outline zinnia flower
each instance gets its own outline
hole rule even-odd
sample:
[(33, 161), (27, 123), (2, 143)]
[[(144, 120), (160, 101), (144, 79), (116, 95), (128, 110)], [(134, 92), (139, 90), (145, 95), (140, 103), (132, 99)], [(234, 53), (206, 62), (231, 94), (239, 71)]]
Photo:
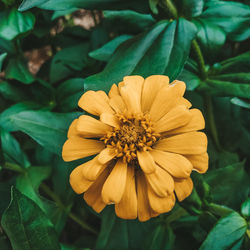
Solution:
[(101, 212), (107, 204), (115, 204), (115, 211), (118, 217), (125, 219), (133, 219), (137, 218), (141, 221), (145, 221), (162, 213), (168, 212), (174, 207), (176, 197), (181, 201), (191, 194), (193, 187), (193, 183), (190, 177), (192, 170), (204, 173), (208, 169), (207, 139), (205, 133), (196, 131), (203, 129), (205, 125), (202, 113), (197, 109), (190, 109), (191, 103), (183, 97), (186, 87), (184, 82), (176, 80), (170, 84), (168, 76), (154, 75), (144, 79), (139, 76), (127, 76), (117, 85), (113, 85), (108, 95), (102, 91), (88, 91), (82, 95), (78, 103), (80, 107), (91, 115), (82, 115), (73, 121), (68, 132), (68, 138), (63, 147), (62, 156), (65, 161), (71, 161), (94, 155), (93, 159), (75, 168), (70, 175), (70, 183), (74, 191), (79, 194), (84, 193), (84, 200), (97, 212)]

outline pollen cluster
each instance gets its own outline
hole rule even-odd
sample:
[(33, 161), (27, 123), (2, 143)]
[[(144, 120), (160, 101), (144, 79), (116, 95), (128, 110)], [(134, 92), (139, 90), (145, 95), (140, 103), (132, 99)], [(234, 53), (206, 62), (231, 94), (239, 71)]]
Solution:
[(137, 157), (136, 151), (144, 151), (151, 150), (151, 146), (160, 138), (160, 134), (154, 132), (153, 125), (150, 119), (148, 114), (144, 115), (140, 114), (141, 115), (136, 115), (116, 114), (117, 119), (118, 117), (120, 127), (116, 128), (112, 131), (107, 133), (107, 135), (101, 138), (104, 142), (107, 148), (108, 147), (114, 148), (115, 152), (118, 155), (115, 157), (119, 158), (122, 157), (124, 162), (128, 162), (135, 161)]

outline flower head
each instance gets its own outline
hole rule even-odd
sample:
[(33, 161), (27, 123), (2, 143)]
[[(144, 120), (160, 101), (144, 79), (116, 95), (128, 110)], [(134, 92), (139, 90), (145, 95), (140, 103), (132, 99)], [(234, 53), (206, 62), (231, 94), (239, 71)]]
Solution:
[(145, 221), (162, 213), (170, 211), (175, 203), (175, 195), (180, 202), (192, 193), (193, 183), (190, 177), (192, 170), (204, 173), (208, 169), (207, 136), (202, 132), (197, 132), (205, 127), (203, 115), (198, 109), (191, 109), (191, 103), (183, 97), (185, 90), (185, 82), (175, 81), (170, 84), (168, 76), (154, 75), (144, 79), (139, 76), (127, 76), (117, 85), (113, 85), (107, 97), (104, 91), (86, 91), (79, 100), (79, 106), (93, 116), (83, 115), (72, 122), (68, 132), (68, 138), (63, 147), (62, 157), (66, 162), (94, 155), (93, 159), (75, 168), (70, 176), (70, 183), (75, 192), (79, 194), (84, 193), (84, 200), (97, 212), (101, 212), (106, 205), (115, 203), (115, 210), (118, 217), (126, 219), (133, 219), (137, 218), (141, 221)]

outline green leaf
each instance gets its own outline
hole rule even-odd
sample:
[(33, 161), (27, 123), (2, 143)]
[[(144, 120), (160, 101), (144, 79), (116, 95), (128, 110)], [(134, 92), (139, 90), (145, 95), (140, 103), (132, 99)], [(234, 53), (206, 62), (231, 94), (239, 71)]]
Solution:
[(16, 126), (14, 125), (12, 121), (12, 117), (13, 117), (19, 113), (26, 110), (32, 110), (41, 108), (41, 106), (35, 103), (31, 102), (24, 102), (20, 103), (17, 103), (6, 109), (0, 115), (0, 127), (1, 127), (7, 131), (12, 132), (16, 131), (18, 130)]
[(1, 82), (0, 83), (0, 94), (6, 99), (11, 100), (15, 102), (19, 102), (21, 101), (28, 100), (29, 98), (23, 90), (23, 88), (19, 88), (8, 82), (4, 81), (3, 81)]
[(223, 30), (223, 29), (218, 26), (203, 19), (197, 19), (194, 22), (198, 29), (197, 37), (200, 45), (201, 45), (202, 51), (206, 53), (205, 54), (207, 58), (212, 58), (212, 59), (216, 58), (216, 54), (224, 44), (226, 40), (226, 34)]
[(248, 100), (241, 99), (236, 97), (235, 97), (231, 99), (231, 102), (236, 105), (244, 108), (250, 109), (250, 101)]
[(4, 12), (0, 13), (1, 18), (0, 21), (0, 37), (5, 38), (3, 39), (11, 40), (17, 36), (22, 33), (24, 33), (32, 29), (35, 23), (35, 18), (33, 14), (29, 12), (22, 13), (17, 10), (16, 8), (11, 8), (13, 9), (7, 10)]
[(9, 238), (12, 246), (14, 250), (20, 250), (25, 249), (29, 250), (33, 249), (42, 250), (46, 249), (49, 250), (59, 250), (61, 249), (55, 232), (52, 224), (41, 209), (37, 205), (37, 204), (26, 196), (22, 194), (14, 188), (12, 188), (11, 195), (11, 201), (9, 206), (4, 213), (1, 220), (2, 226)]
[(76, 113), (54, 113), (46, 111), (25, 111), (15, 115), (11, 117), (11, 120), (18, 129), (19, 130), (27, 134), (31, 137), (38, 143), (42, 146), (46, 148), (46, 149), (59, 155), (61, 155), (62, 147), (66, 139), (67, 130), (69, 126), (73, 119), (80, 115)]
[(236, 243), (243, 238), (247, 228), (247, 224), (245, 220), (238, 213), (234, 212), (219, 220), (215, 226), (209, 233), (206, 239), (203, 243), (199, 250), (207, 250), (216, 249), (220, 250), (227, 249), (232, 249), (231, 247)]
[(50, 74), (50, 79), (53, 83), (63, 79), (71, 75), (76, 71), (81, 71), (86, 65), (88, 61), (87, 55), (88, 55), (89, 48), (89, 44), (87, 43), (81, 43), (81, 44), (66, 48), (63, 49), (58, 52), (57, 53), (53, 58), (51, 65)]
[(212, 1), (207, 4), (208, 8), (203, 12), (200, 18), (204, 19), (221, 27), (228, 35), (231, 40), (236, 41), (241, 41), (249, 38), (250, 34), (250, 6), (244, 4), (231, 1), (225, 2), (227, 1)]
[(60, 84), (56, 91), (57, 95), (58, 105), (59, 103), (60, 109), (64, 112), (66, 112), (74, 110), (78, 107), (78, 102), (80, 98), (84, 92), (84, 80), (81, 78), (72, 78)]
[(17, 164), (25, 168), (29, 167), (30, 165), (29, 161), (28, 161), (27, 157), (23, 151), (22, 151), (18, 142), (11, 134), (4, 130), (0, 130), (1, 139), (2, 143), (2, 148), (4, 155), (6, 161), (9, 161)]
[(25, 172), (24, 174), (21, 174), (17, 177), (16, 182), (16, 187), (20, 192), (28, 197), (32, 200), (46, 213), (46, 209), (45, 205), (41, 199), (38, 192), (38, 189), (42, 181), (48, 178), (50, 174), (51, 170), (50, 167), (29, 167)]
[[(180, 18), (178, 22), (174, 21), (170, 23), (166, 21), (162, 21), (156, 24), (152, 29), (129, 40), (120, 45), (106, 67), (102, 72), (85, 79), (85, 89), (89, 89), (96, 90), (101, 89), (108, 91), (111, 86), (114, 82), (118, 83), (124, 76), (138, 74), (144, 77), (154, 74), (167, 74), (171, 79), (179, 73), (182, 69), (189, 53), (190, 44), (195, 35), (196, 30), (195, 30), (194, 25), (184, 19)], [(188, 37), (185, 40), (184, 46), (181, 32), (185, 31)], [(174, 67), (170, 64), (176, 65)]]
[(105, 20), (110, 22), (112, 26), (113, 29), (118, 31), (119, 33), (132, 34), (138, 34), (138, 33), (146, 30), (152, 27), (155, 23), (156, 22), (152, 16), (148, 14), (142, 14), (134, 11), (128, 10), (122, 10), (120, 11), (104, 11), (104, 14)]
[(184, 81), (186, 84), (187, 90), (190, 90), (191, 91), (196, 89), (200, 84), (200, 78), (195, 74), (189, 71), (184, 68), (183, 70), (178, 77), (178, 79)]
[(90, 52), (89, 55), (91, 57), (97, 60), (104, 61), (109, 61), (109, 60), (114, 53), (118, 46), (124, 42), (132, 37), (131, 35), (122, 35), (117, 37), (105, 44), (100, 48), (96, 50)]
[(250, 216), (250, 198), (246, 198), (248, 199), (241, 205), (241, 211), (242, 215), (246, 217), (248, 220)]
[(182, 0), (181, 3), (182, 14), (183, 12), (184, 14), (184, 16), (189, 18), (192, 17), (200, 15), (202, 13), (204, 5), (204, 0)]
[(250, 98), (250, 84), (241, 84), (228, 81), (223, 81), (212, 79), (208, 79), (204, 82), (201, 82), (203, 83), (199, 86), (199, 90), (210, 94), (212, 95), (225, 96), (235, 96), (245, 98)]
[(0, 73), (2, 71), (2, 67), (5, 57), (6, 59), (7, 53), (6, 52), (0, 55)]
[(101, 10), (108, 9), (134, 9), (140, 11), (147, 11), (148, 9), (148, 4), (146, 4), (144, 0), (139, 0), (135, 2), (131, 0), (126, 1), (122, 0), (94, 0), (96, 1), (90, 0), (72, 0), (70, 1), (66, 0), (62, 0), (59, 2), (56, 0), (40, 0), (36, 1), (24, 0), (23, 1), (19, 8), (20, 11), (24, 11), (33, 7), (38, 7), (43, 9), (52, 10), (65, 10), (71, 8), (97, 9)]
[(244, 163), (236, 163), (223, 168), (217, 169), (209, 172), (205, 175), (205, 179), (210, 186), (211, 194), (212, 198), (216, 203), (225, 205), (234, 208), (239, 208), (242, 203), (248, 196), (250, 190), (249, 183), (249, 177), (244, 169)]
[(160, 0), (149, 0), (149, 4), (150, 8), (153, 13), (153, 14), (157, 15), (159, 11), (158, 10), (157, 6)]
[(6, 78), (9, 79), (15, 79), (25, 84), (31, 84), (34, 80), (34, 78), (32, 74), (28, 70), (26, 61), (22, 58), (13, 58), (11, 59), (10, 59), (5, 72), (6, 74)]

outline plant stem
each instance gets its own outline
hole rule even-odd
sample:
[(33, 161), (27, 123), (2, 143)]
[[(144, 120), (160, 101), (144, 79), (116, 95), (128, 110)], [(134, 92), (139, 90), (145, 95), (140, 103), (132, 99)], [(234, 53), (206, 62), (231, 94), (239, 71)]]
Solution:
[(173, 18), (177, 19), (178, 17), (178, 13), (176, 8), (172, 2), (171, 0), (165, 0), (165, 4), (168, 10), (173, 17)]
[(208, 210), (212, 213), (216, 215), (223, 216), (225, 216), (233, 212), (234, 210), (231, 209), (227, 207), (219, 205), (212, 203), (210, 203), (207, 208), (208, 208)]
[(192, 43), (192, 47), (195, 54), (197, 65), (198, 63), (198, 67), (201, 79), (204, 80), (207, 78), (207, 73), (206, 71), (204, 58), (201, 51), (200, 47), (197, 41), (195, 40), (193, 40)]
[(81, 219), (71, 212), (68, 213), (67, 208), (61, 201), (59, 197), (51, 190), (49, 186), (48, 186), (44, 183), (43, 182), (40, 186), (43, 191), (52, 199), (54, 200), (59, 207), (67, 213), (70, 218), (78, 224), (84, 229), (96, 235), (98, 234), (98, 232), (90, 226), (83, 221)]
[(205, 93), (204, 98), (204, 103), (206, 111), (207, 120), (208, 122), (208, 126), (216, 148), (220, 151), (222, 150), (222, 148), (220, 144), (217, 130), (215, 122), (213, 108), (212, 97), (210, 95), (206, 95)]

